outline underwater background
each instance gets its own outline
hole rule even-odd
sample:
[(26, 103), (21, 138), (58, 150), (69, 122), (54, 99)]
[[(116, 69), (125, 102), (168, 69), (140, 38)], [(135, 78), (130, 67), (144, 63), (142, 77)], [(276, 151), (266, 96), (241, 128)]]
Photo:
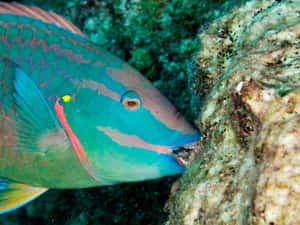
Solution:
[[(195, 55), (200, 46), (198, 35), (202, 28), (212, 20), (223, 15), (232, 7), (242, 1), (224, 0), (203, 1), (199, 0), (80, 0), (67, 1), (61, 0), (51, 1), (25, 0), (23, 1), (13, 1), (25, 4), (33, 4), (45, 10), (51, 10), (67, 18), (77, 26), (94, 42), (103, 48), (125, 60), (147, 77), (164, 95), (168, 97), (175, 106), (188, 120), (192, 122), (200, 108), (200, 101), (202, 93), (194, 91), (194, 86), (198, 84), (193, 80), (196, 68), (193, 64)], [(158, 180), (136, 183), (124, 184), (108, 187), (74, 190), (51, 190), (36, 200), (18, 210), (0, 216), (0, 224), (7, 225), (63, 224), (70, 225), (82, 224), (97, 225), (123, 225), (128, 224), (161, 225), (166, 222), (168, 215), (164, 208), (169, 196), (171, 187), (178, 177), (171, 177)]]

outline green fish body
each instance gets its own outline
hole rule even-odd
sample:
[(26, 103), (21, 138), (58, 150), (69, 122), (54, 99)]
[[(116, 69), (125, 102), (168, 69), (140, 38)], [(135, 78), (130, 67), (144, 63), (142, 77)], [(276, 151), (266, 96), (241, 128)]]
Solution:
[(29, 7), (18, 4), (0, 3), (0, 122), (0, 178), (0, 213), (8, 212), (25, 204), (51, 188), (78, 188), (109, 185), (150, 179), (182, 173), (184, 168), (179, 159), (171, 151), (183, 145), (196, 142), (199, 138), (198, 132), (179, 115), (171, 104), (150, 82), (124, 62), (93, 44), (73, 25), (61, 17), (51, 12), (46, 12), (36, 7)]

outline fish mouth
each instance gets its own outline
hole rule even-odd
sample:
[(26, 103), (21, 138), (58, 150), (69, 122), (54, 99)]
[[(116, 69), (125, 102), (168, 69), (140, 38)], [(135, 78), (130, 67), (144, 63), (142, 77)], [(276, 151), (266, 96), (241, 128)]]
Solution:
[(196, 152), (198, 151), (199, 147), (199, 141), (195, 141), (183, 145), (174, 147), (167, 150), (165, 153), (173, 156), (181, 166), (186, 167), (194, 158)]

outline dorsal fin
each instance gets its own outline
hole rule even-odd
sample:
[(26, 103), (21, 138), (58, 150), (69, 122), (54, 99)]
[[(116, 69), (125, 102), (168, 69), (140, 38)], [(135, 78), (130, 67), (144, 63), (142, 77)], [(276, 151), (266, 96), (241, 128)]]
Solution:
[(85, 36), (77, 27), (67, 20), (61, 16), (49, 11), (45, 11), (35, 6), (27, 6), (17, 3), (8, 3), (0, 2), (0, 14), (13, 14), (23, 16), (30, 17), (34, 19), (40, 20), (46, 23), (54, 24), (62, 28), (69, 30), (74, 33), (83, 37), (85, 37)]

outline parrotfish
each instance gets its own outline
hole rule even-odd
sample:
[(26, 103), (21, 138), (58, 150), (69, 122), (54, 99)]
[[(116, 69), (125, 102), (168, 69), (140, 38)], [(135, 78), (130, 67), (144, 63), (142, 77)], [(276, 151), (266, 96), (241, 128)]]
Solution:
[(173, 152), (183, 146), (193, 146), (200, 137), (199, 132), (182, 117), (165, 97), (143, 76), (123, 61), (92, 43), (79, 29), (62, 17), (52, 12), (42, 10), (34, 6), (26, 6), (15, 3), (0, 3), (0, 145), (0, 214), (19, 208), (52, 188), (79, 188), (110, 185), (126, 182), (135, 182), (183, 173), (185, 168), (180, 158)]

